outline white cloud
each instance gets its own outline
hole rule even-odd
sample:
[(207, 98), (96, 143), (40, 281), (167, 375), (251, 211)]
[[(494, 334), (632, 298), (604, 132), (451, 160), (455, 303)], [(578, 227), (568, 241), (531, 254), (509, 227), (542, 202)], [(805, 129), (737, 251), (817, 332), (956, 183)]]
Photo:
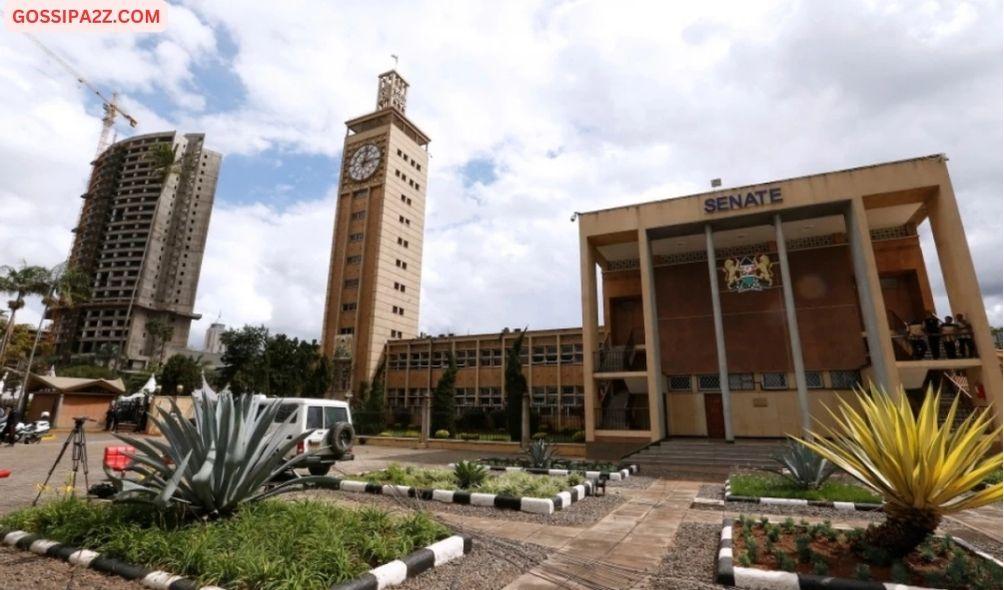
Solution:
[[(207, 133), (208, 146), (228, 154), (340, 155), (346, 120), (373, 108), (376, 74), (390, 67), (390, 53), (401, 55), (401, 70), (411, 83), (408, 115), (432, 137), (421, 325), (431, 332), (496, 330), (505, 325), (566, 326), (579, 323), (577, 226), (567, 221), (572, 212), (692, 192), (717, 176), (734, 185), (938, 152), (951, 156), (950, 167), (991, 319), (1001, 322), (1002, 108), (1000, 6), (980, 3), (897, 3), (731, 2), (617, 4), (608, 2), (388, 3), (245, 2), (239, 6), (218, 0), (172, 7), (170, 32), (160, 37), (49, 35), (43, 39), (68, 55), (98, 83), (125, 91), (124, 103), (148, 131), (174, 127)], [(7, 89), (0, 126), (0, 214), (15, 221), (0, 234), (1, 261), (22, 258), (55, 263), (66, 251), (99, 125), (95, 108), (64, 74), (23, 39), (0, 37), (0, 81)], [(273, 197), (251, 205), (217, 200), (196, 306), (206, 317), (193, 331), (192, 343), (201, 341), (201, 329), (221, 309), (226, 323), (259, 322), (306, 337), (319, 336), (334, 209), (332, 199), (307, 200), (294, 189), (273, 188)], [(463, 166), (472, 159), (491, 160), (495, 181), (464, 185)], [(237, 80), (226, 106), (214, 102), (214, 69), (199, 69), (208, 64)], [(940, 277), (931, 277), (936, 292), (943, 293)]]

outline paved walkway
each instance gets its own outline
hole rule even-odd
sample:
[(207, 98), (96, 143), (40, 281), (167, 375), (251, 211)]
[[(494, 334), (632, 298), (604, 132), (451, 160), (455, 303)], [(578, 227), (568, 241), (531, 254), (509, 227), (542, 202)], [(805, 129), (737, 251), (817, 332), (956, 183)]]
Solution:
[[(620, 492), (628, 499), (600, 521), (559, 546), (557, 551), (544, 562), (508, 585), (505, 590), (541, 590), (586, 588), (580, 583), (587, 580), (611, 588), (627, 588), (634, 585), (649, 572), (655, 570), (672, 544), (676, 531), (700, 486), (700, 482), (657, 480), (648, 488), (641, 490), (624, 489)], [(596, 567), (596, 562), (603, 562), (603, 568)], [(538, 537), (532, 537), (529, 541), (538, 542)]]

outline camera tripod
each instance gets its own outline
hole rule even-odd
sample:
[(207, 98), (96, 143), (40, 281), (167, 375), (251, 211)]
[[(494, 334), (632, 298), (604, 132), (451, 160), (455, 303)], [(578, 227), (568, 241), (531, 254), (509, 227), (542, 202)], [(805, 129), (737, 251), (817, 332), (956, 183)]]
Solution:
[(82, 464), (85, 487), (85, 492), (89, 487), (89, 473), (87, 453), (86, 436), (83, 423), (94, 420), (86, 417), (74, 417), (74, 427), (63, 444), (61, 449), (49, 471), (34, 500), (32, 506), (36, 505), (47, 486), (54, 472), (64, 455), (68, 447), (72, 444), (71, 457), (72, 461), (71, 492), (75, 494), (77, 474)]

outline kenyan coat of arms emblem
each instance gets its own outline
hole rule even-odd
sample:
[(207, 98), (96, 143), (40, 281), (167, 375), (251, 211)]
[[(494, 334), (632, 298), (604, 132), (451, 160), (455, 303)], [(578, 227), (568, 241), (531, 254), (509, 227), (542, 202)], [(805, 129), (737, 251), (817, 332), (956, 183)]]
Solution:
[(759, 291), (773, 286), (774, 282), (772, 268), (776, 263), (772, 262), (766, 254), (725, 259), (722, 270), (725, 275), (726, 289), (735, 292)]

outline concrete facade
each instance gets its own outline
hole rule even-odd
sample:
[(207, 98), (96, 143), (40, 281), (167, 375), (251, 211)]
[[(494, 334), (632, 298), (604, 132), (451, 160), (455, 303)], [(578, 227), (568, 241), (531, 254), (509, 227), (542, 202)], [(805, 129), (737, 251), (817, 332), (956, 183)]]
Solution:
[[(580, 214), (579, 220), (581, 261), (585, 390), (587, 442), (646, 442), (677, 434), (731, 439), (742, 436), (779, 436), (803, 431), (811, 418), (827, 419), (825, 409), (847, 395), (854, 380), (871, 381), (891, 391), (919, 389), (932, 374), (947, 374), (964, 384), (972, 406), (990, 405), (1000, 423), (1001, 372), (944, 157), (938, 155)], [(977, 358), (912, 360), (902, 327), (934, 307), (916, 227), (929, 221), (953, 313), (965, 313), (972, 325)], [(598, 314), (601, 304), (607, 336), (599, 335)], [(635, 352), (631, 366), (622, 363), (626, 349)], [(597, 298), (597, 282), (602, 282), (603, 301)]]
[[(126, 367), (143, 367), (160, 355), (160, 343), (147, 333), (147, 324), (155, 319), (173, 326), (173, 337), (164, 346), (168, 350), (185, 348), (192, 320), (200, 317), (193, 309), (222, 155), (204, 148), (204, 135), (167, 132), (137, 136), (113, 144), (95, 160), (87, 191), (81, 196), (84, 200), (69, 263), (92, 276), (91, 299), (71, 310), (54, 310), (57, 350), (66, 355), (102, 355), (123, 360)], [(166, 149), (173, 153), (173, 163), (164, 160)]]
[(417, 337), (425, 208), (429, 138), (405, 116), (407, 83), (394, 70), (380, 75), (376, 112), (348, 121), (333, 234), (322, 338), (323, 353), (334, 361), (336, 374), (334, 396), (343, 397), (371, 379), (387, 340)]

